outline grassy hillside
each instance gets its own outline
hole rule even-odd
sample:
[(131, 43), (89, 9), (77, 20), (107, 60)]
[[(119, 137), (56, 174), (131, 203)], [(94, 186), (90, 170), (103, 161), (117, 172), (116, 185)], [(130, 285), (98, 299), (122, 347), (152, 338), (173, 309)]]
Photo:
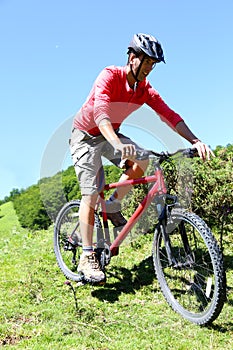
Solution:
[(152, 236), (142, 236), (133, 246), (124, 246), (119, 257), (113, 259), (107, 271), (108, 279), (106, 285), (102, 287), (67, 285), (64, 277), (57, 267), (53, 251), (53, 229), (33, 233), (21, 228), (15, 215), (13, 205), (9, 202), (0, 207), (0, 263), (1, 269), (0, 280), (0, 347), (7, 349), (54, 350), (59, 349), (98, 350), (170, 349), (177, 350), (196, 349), (233, 349), (233, 315), (232, 306), (233, 302), (232, 289), (233, 283), (232, 242), (224, 241), (227, 268), (228, 288), (228, 299), (220, 316), (210, 328), (203, 328), (195, 326), (185, 321), (171, 310), (165, 302), (159, 290), (153, 271), (150, 256)]

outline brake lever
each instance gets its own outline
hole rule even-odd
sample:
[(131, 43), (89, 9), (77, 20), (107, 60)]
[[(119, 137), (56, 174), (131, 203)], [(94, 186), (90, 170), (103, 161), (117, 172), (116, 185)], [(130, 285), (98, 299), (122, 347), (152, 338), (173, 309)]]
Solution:
[(140, 150), (142, 151), (137, 150), (136, 155), (136, 159), (139, 160), (143, 160), (148, 159), (151, 153), (150, 151), (146, 150)]

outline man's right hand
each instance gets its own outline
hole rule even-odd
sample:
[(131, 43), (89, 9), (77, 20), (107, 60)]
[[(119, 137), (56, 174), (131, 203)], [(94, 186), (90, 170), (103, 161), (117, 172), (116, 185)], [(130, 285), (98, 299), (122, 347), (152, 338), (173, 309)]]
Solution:
[(136, 149), (134, 145), (132, 144), (123, 144), (118, 137), (115, 132), (111, 123), (109, 119), (106, 118), (101, 121), (98, 126), (100, 130), (100, 131), (105, 138), (114, 148), (117, 153), (117, 151), (121, 152), (121, 155), (122, 159), (135, 159), (136, 155)]
[(136, 155), (136, 150), (135, 145), (131, 144), (127, 144), (119, 143), (115, 145), (114, 146), (114, 147), (117, 152), (121, 152), (121, 155), (122, 159), (135, 159)]

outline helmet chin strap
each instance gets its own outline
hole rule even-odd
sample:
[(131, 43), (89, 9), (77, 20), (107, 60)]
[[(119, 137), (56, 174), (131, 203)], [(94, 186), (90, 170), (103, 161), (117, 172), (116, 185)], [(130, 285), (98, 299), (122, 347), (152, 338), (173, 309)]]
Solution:
[(133, 71), (132, 64), (130, 64), (130, 69), (134, 79), (136, 80), (136, 88), (139, 81), (138, 78), (139, 73), (143, 63), (146, 56), (145, 54), (144, 54), (139, 66), (138, 67), (137, 72), (136, 70), (136, 75)]

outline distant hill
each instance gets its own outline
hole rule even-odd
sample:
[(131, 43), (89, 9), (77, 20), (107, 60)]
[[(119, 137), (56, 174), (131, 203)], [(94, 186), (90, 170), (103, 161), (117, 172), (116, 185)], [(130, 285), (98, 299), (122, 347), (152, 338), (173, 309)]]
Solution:
[(6, 238), (12, 231), (13, 230), (17, 230), (20, 226), (20, 224), (18, 218), (14, 209), (13, 202), (8, 202), (1, 205), (0, 206), (0, 235), (5, 235)]

